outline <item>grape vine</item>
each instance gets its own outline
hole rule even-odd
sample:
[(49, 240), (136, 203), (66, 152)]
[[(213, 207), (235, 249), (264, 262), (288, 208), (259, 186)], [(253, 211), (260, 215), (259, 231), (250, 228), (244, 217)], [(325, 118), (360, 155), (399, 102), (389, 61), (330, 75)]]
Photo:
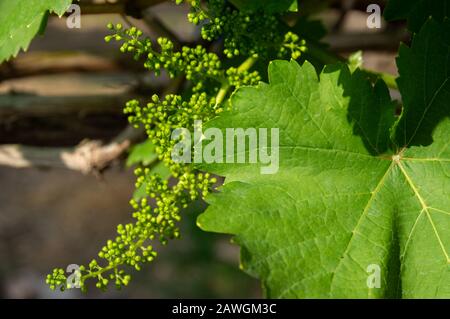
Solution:
[[(448, 254), (445, 227), (448, 202), (444, 192), (450, 186), (445, 164), (448, 160), (448, 93), (448, 37), (450, 22), (433, 12), (446, 2), (439, 0), (436, 6), (426, 12), (400, 12), (407, 0), (390, 1), (387, 10), (392, 19), (407, 17), (414, 25), (411, 46), (401, 45), (397, 61), (400, 77), (362, 69), (362, 53), (357, 52), (347, 61), (331, 52), (318, 42), (320, 25), (300, 14), (290, 14), (299, 7), (296, 0), (174, 0), (190, 7), (187, 20), (199, 28), (202, 45), (183, 45), (169, 37), (148, 38), (137, 27), (109, 24), (105, 42), (118, 41), (122, 53), (129, 54), (156, 75), (167, 74), (172, 81), (165, 92), (151, 96), (150, 101), (132, 100), (125, 104), (124, 113), (133, 127), (143, 129), (161, 164), (170, 172), (170, 179), (157, 173), (152, 164), (142, 163), (135, 171), (137, 189), (146, 195), (131, 200), (133, 222), (117, 226), (117, 235), (102, 247), (97, 258), (77, 270), (75, 278), (66, 276), (64, 269), (56, 268), (46, 277), (50, 288), (63, 290), (76, 287), (86, 291), (90, 281), (103, 291), (113, 284), (119, 289), (129, 284), (132, 270), (138, 270), (155, 259), (159, 245), (181, 237), (180, 224), (185, 209), (195, 201), (209, 199), (211, 204), (197, 220), (197, 225), (204, 230), (236, 235), (245, 252), (242, 256), (242, 267), (260, 278), (268, 297), (383, 297), (449, 296), (442, 283), (447, 282)], [(224, 132), (229, 126), (260, 128), (270, 126), (280, 131), (283, 141), (273, 147), (283, 160), (281, 174), (267, 177), (239, 165), (233, 166), (225, 161), (196, 165), (177, 159), (180, 144), (190, 147), (187, 157), (195, 158), (192, 144), (200, 142), (196, 132), (199, 121)], [(378, 265), (389, 278), (381, 289), (368, 286), (366, 266)], [(402, 97), (401, 111), (391, 99), (388, 87), (399, 90)], [(213, 195), (219, 180), (212, 174), (218, 174), (231, 181), (223, 185), (220, 196)], [(424, 252), (433, 261), (424, 266), (421, 259)], [(269, 65), (269, 77), (261, 72)], [(431, 57), (437, 63), (428, 63)]]
[[(202, 24), (201, 35), (203, 39), (210, 42), (223, 38), (223, 47), (219, 53), (211, 52), (203, 46), (190, 47), (184, 46), (176, 52), (174, 43), (166, 37), (158, 37), (155, 42), (144, 36), (142, 31), (135, 27), (125, 28), (120, 24), (109, 24), (107, 28), (113, 32), (105, 37), (105, 41), (115, 40), (122, 43), (119, 51), (132, 54), (135, 60), (142, 60), (145, 68), (159, 75), (163, 70), (173, 79), (187, 79), (189, 85), (185, 95), (169, 94), (163, 96), (153, 95), (150, 102), (144, 105), (138, 100), (130, 100), (123, 109), (130, 123), (136, 127), (143, 127), (156, 149), (159, 158), (169, 170), (175, 182), (171, 183), (147, 167), (138, 167), (135, 171), (137, 188), (145, 185), (146, 197), (139, 200), (130, 200), (134, 222), (117, 226), (117, 237), (107, 241), (98, 254), (101, 262), (94, 259), (86, 266), (81, 266), (77, 272), (77, 282), (69, 282), (63, 268), (56, 268), (47, 277), (46, 281), (50, 288), (64, 290), (75, 286), (87, 291), (86, 281), (92, 279), (96, 281), (96, 287), (105, 290), (111, 282), (119, 289), (130, 282), (131, 276), (125, 270), (125, 265), (139, 271), (144, 264), (151, 262), (158, 255), (151, 243), (157, 241), (164, 245), (171, 239), (180, 238), (179, 223), (183, 209), (197, 199), (206, 197), (212, 190), (217, 181), (215, 177), (196, 171), (191, 164), (176, 163), (171, 156), (176, 141), (171, 139), (172, 131), (177, 128), (192, 128), (196, 120), (208, 121), (229, 107), (226, 102), (232, 91), (242, 86), (257, 84), (261, 79), (259, 72), (252, 69), (258, 59), (279, 58), (289, 58), (298, 59), (307, 48), (305, 40), (291, 31), (279, 32), (287, 29), (278, 14), (259, 11), (241, 11), (226, 0), (207, 0), (204, 7), (198, 0), (187, 1), (192, 6), (187, 20), (196, 25)], [(235, 59), (244, 59), (242, 63), (236, 64)], [(176, 0), (177, 5), (184, 1)]]

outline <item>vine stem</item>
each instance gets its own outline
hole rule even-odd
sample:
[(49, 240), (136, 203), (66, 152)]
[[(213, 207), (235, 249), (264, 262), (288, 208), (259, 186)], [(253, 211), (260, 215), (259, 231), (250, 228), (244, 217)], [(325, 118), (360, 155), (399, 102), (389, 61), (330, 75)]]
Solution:
[(231, 87), (231, 86), (227, 80), (223, 80), (222, 85), (218, 92), (217, 96), (216, 97), (216, 107), (222, 103), (225, 98), (227, 94), (227, 93)]
[[(118, 267), (120, 264), (116, 263), (112, 262), (114, 263), (111, 263), (105, 267), (101, 268), (95, 272), (91, 272), (81, 277), (81, 281), (83, 282), (90, 278), (95, 278), (102, 275), (104, 273), (108, 271)], [(136, 250), (141, 247), (142, 247), (144, 243), (148, 238), (142, 238), (135, 243), (131, 245), (130, 250)]]
[(238, 72), (243, 72), (247, 71), (254, 65), (257, 60), (257, 58), (252, 56), (252, 57), (247, 58), (238, 68)]
[[(230, 84), (226, 79), (224, 79), (216, 97), (216, 106), (220, 105), (224, 100), (225, 98), (232, 86)], [(258, 58), (254, 57), (249, 57), (236, 69), (240, 73), (247, 71), (254, 65)]]

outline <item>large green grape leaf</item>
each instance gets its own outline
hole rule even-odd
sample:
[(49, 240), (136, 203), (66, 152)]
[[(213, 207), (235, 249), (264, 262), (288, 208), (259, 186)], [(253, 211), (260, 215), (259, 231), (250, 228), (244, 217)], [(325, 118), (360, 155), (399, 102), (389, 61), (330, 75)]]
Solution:
[(410, 30), (414, 32), (418, 32), (422, 26), (430, 16), (439, 21), (443, 21), (445, 17), (450, 17), (450, 2), (447, 0), (389, 0), (386, 8), (384, 12), (384, 17), (388, 20), (397, 20), (406, 19)]
[[(301, 68), (296, 62), (276, 61), (269, 66), (269, 84), (261, 84), (255, 88), (242, 88), (231, 98), (232, 110), (207, 123), (207, 127), (228, 128), (279, 128), (279, 171), (275, 174), (261, 175), (259, 166), (254, 164), (201, 164), (198, 168), (227, 177), (220, 192), (208, 197), (209, 207), (197, 220), (203, 230), (236, 235), (233, 240), (241, 246), (241, 268), (260, 279), (268, 297), (331, 298), (450, 297), (450, 149), (449, 144), (450, 120), (446, 117), (435, 123), (432, 132), (433, 143), (427, 146), (391, 146), (389, 135), (396, 117), (385, 83), (379, 81), (373, 88), (358, 70), (352, 75), (345, 65), (326, 67), (318, 79), (313, 67), (306, 62)], [(439, 65), (428, 60), (441, 45), (431, 41), (424, 47), (425, 37), (418, 36), (410, 49), (403, 49), (398, 61), (399, 65), (415, 54), (411, 68), (426, 70), (408, 75), (400, 67), (400, 77), (420, 83), (430, 80), (441, 67), (449, 74), (450, 63)], [(402, 96), (412, 95), (427, 102), (428, 91), (401, 85)], [(380, 269), (380, 287), (370, 285), (374, 269)], [(448, 111), (448, 101), (436, 97), (437, 106)], [(412, 110), (421, 107), (406, 98), (404, 108)], [(429, 131), (422, 125), (418, 125), (418, 137)], [(448, 79), (440, 78), (435, 95)], [(426, 35), (433, 26), (430, 22), (422, 31)]]
[(12, 56), (16, 56), (21, 49), (26, 50), (30, 42), (39, 31), (42, 25), (46, 20), (46, 14), (50, 11), (62, 16), (73, 0), (0, 0), (0, 63), (8, 59)]

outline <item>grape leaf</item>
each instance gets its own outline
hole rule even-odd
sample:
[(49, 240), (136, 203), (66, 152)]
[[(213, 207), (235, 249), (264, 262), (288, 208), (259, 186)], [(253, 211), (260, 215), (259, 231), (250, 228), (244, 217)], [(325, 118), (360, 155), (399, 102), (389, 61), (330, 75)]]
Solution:
[[(229, 128), (279, 128), (279, 172), (271, 175), (261, 175), (258, 164), (200, 164), (198, 168), (227, 177), (220, 192), (212, 195), (207, 200), (210, 206), (198, 219), (198, 226), (205, 230), (236, 235), (233, 240), (241, 246), (241, 267), (261, 280), (268, 297), (331, 298), (411, 298), (450, 297), (450, 196), (450, 149), (449, 144), (450, 120), (443, 116), (431, 132), (418, 123), (417, 137), (432, 132), (433, 143), (427, 146), (395, 146), (390, 141), (390, 132), (399, 130), (402, 123), (422, 112), (420, 105), (411, 100), (431, 101), (426, 96), (431, 92), (411, 85), (400, 85), (402, 96), (414, 95), (411, 99), (405, 99), (405, 111), (401, 123), (395, 123), (394, 108), (384, 82), (378, 82), (373, 88), (360, 71), (350, 72), (345, 65), (327, 66), (318, 78), (314, 69), (307, 61), (301, 67), (294, 61), (275, 61), (269, 65), (269, 84), (261, 84), (255, 88), (242, 88), (234, 94), (231, 100), (232, 109), (208, 123), (206, 127)], [(426, 36), (434, 27), (430, 22), (415, 40), (411, 49), (404, 48), (398, 60), (399, 65), (412, 61), (408, 68), (425, 70), (417, 73), (400, 70), (400, 83), (408, 81), (422, 83), (444, 68), (447, 75), (450, 64), (439, 65), (428, 61), (439, 46), (434, 36), (425, 46)], [(447, 80), (439, 76), (441, 83), (430, 85), (436, 95)], [(435, 98), (436, 107), (448, 110), (446, 99)], [(380, 270), (380, 286), (373, 285), (373, 271)]]
[(137, 164), (149, 165), (158, 159), (158, 156), (155, 149), (156, 149), (155, 145), (149, 140), (141, 143), (133, 146), (127, 159), (126, 165), (129, 167), (130, 166)]
[(26, 50), (34, 37), (40, 30), (46, 19), (47, 12), (54, 12), (62, 16), (73, 0), (16, 0), (12, 1), (8, 0), (0, 0), (0, 63), (8, 59), (12, 56), (16, 56), (21, 49)]
[(450, 106), (448, 102), (450, 98), (450, 21), (438, 23), (430, 19), (424, 26), (421, 32), (414, 37), (412, 49), (403, 44), (400, 48), (397, 63), (400, 75), (397, 81), (405, 105), (404, 114), (397, 128), (396, 138), (399, 145), (428, 145), (432, 143), (431, 135), (433, 130), (442, 118), (450, 116)]
[(450, 2), (446, 0), (390, 0), (384, 12), (384, 17), (388, 20), (399, 20), (406, 19), (408, 23), (408, 28), (414, 32), (418, 32), (422, 26), (430, 16), (439, 21), (443, 21), (445, 17), (450, 17)]

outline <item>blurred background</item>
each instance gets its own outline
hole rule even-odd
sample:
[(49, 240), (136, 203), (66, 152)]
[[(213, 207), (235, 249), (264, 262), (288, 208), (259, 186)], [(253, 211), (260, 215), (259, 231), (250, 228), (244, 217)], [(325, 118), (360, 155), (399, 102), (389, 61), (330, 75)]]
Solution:
[[(165, 0), (146, 9), (145, 1), (135, 1), (140, 7), (132, 9), (120, 0), (82, 0), (81, 28), (68, 29), (65, 18), (50, 17), (45, 34), (34, 39), (28, 51), (11, 60), (0, 65), (0, 155), (7, 158), (0, 167), (0, 298), (257, 298), (263, 296), (259, 283), (239, 270), (239, 248), (230, 243), (230, 237), (202, 232), (195, 225), (195, 217), (204, 210), (205, 204), (198, 203), (188, 210), (182, 223), (182, 239), (174, 241), (159, 251), (159, 258), (139, 272), (135, 272), (131, 284), (120, 292), (110, 289), (106, 294), (92, 288), (86, 295), (74, 289), (63, 293), (51, 292), (45, 284), (45, 275), (54, 267), (65, 267), (69, 264), (86, 264), (95, 256), (107, 239), (114, 237), (117, 224), (129, 222), (131, 210), (128, 203), (134, 191), (134, 174), (124, 163), (128, 149), (95, 168), (70, 170), (61, 166), (55, 159), (55, 153), (94, 141), (106, 144), (117, 140), (127, 127), (126, 117), (121, 114), (126, 101), (135, 97), (148, 97), (164, 89), (169, 83), (168, 76), (154, 77), (128, 55), (120, 53), (116, 43), (104, 43), (108, 22), (136, 25), (152, 38), (163, 35), (176, 36), (181, 43), (191, 45), (200, 41), (199, 30), (186, 21), (187, 8)], [(323, 22), (329, 33), (324, 40), (333, 51), (345, 56), (362, 49), (364, 66), (371, 70), (396, 74), (395, 58), (399, 43), (410, 39), (402, 24), (383, 24), (381, 29), (368, 29), (366, 23), (367, 17), (366, 8), (371, 3), (378, 3), (383, 9), (384, 1), (323, 1), (325, 10), (312, 14)], [(26, 161), (14, 154), (18, 148), (28, 151), (29, 157)], [(398, 97), (398, 92), (391, 91), (393, 98)]]

